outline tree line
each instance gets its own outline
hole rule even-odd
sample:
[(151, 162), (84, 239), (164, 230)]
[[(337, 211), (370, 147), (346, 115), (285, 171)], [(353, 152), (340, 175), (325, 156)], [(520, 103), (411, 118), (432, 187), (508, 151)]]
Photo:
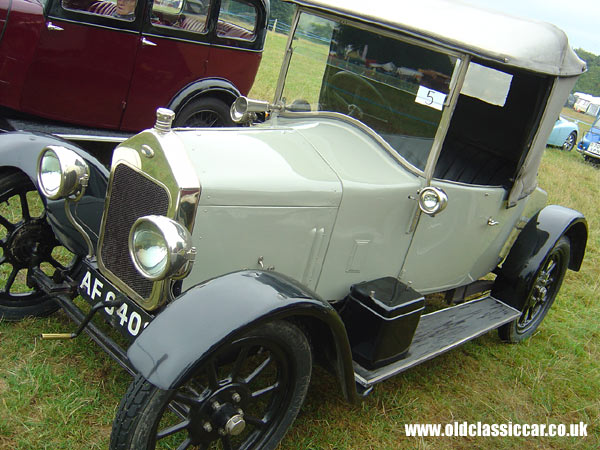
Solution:
[(587, 66), (587, 72), (586, 72), (580, 76), (576, 84), (573, 92), (581, 92), (600, 97), (600, 56), (591, 53), (582, 49), (575, 49), (575, 51), (580, 58), (586, 62)]

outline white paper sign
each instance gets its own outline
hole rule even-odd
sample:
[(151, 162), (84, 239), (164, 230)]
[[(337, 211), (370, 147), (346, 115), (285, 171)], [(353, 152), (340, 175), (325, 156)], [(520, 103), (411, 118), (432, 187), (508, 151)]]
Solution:
[(415, 102), (441, 111), (443, 107), (447, 94), (442, 93), (429, 88), (424, 86), (419, 86)]

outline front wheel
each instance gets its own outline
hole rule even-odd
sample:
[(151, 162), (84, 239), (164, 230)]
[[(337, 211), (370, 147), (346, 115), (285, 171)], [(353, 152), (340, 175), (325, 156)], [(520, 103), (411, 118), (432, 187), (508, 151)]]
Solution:
[(12, 321), (20, 320), (28, 316), (46, 316), (57, 310), (59, 306), (53, 298), (41, 290), (27, 285), (28, 272), (34, 268), (43, 270), (50, 277), (57, 276), (56, 271), (66, 271), (72, 256), (67, 250), (61, 247), (47, 221), (44, 206), (35, 186), (25, 174), (19, 171), (4, 171), (0, 172), (0, 319)]
[(219, 448), (224, 450), (243, 449), (274, 449), (282, 438), (298, 413), (307, 391), (312, 367), (310, 347), (304, 334), (295, 326), (286, 322), (271, 322), (221, 347), (197, 368), (191, 380), (178, 389), (168, 391), (157, 388), (140, 376), (130, 386), (119, 407), (111, 437), (111, 450), (193, 449)]
[(524, 304), (521, 316), (517, 319), (503, 326), (498, 329), (500, 338), (506, 342), (515, 343), (529, 338), (540, 325), (554, 301), (562, 284), (570, 260), (570, 242), (567, 236), (562, 236), (557, 242), (549, 253), (536, 275), (532, 288)]

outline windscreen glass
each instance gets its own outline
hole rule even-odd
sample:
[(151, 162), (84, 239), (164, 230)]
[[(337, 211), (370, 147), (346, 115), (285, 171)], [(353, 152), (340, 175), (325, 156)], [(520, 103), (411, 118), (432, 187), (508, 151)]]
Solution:
[(292, 44), (292, 55), (284, 86), (283, 96), (289, 111), (326, 111), (344, 114), (361, 121), (382, 136), (395, 150), (403, 158), (418, 169), (424, 169), (449, 93), (451, 78), (458, 64), (458, 58), (380, 33), (305, 13), (301, 16)]

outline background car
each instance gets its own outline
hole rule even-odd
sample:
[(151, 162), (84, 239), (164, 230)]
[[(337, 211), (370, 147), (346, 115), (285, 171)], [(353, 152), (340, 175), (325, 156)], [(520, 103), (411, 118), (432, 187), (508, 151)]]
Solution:
[(585, 160), (592, 162), (600, 163), (600, 118), (597, 118), (590, 129), (584, 136), (580, 143), (578, 145), (577, 150), (582, 152)]
[(547, 145), (551, 146), (562, 147), (563, 150), (567, 151), (571, 151), (577, 143), (578, 133), (578, 126), (576, 123), (572, 122), (561, 116), (557, 120), (548, 139)]
[(203, 126), (230, 125), (229, 106), (241, 94), (246, 94), (252, 85), (261, 59), (269, 6), (268, 0), (192, 1), (132, 0), (132, 13), (126, 16), (117, 15), (117, 0), (102, 1), (86, 0), (14, 0), (0, 3), (0, 105), (4, 108), (4, 115), (10, 118), (18, 112), (27, 114), (27, 118), (44, 118), (81, 126), (134, 132), (152, 126), (156, 107), (166, 106), (178, 113), (177, 125)]

